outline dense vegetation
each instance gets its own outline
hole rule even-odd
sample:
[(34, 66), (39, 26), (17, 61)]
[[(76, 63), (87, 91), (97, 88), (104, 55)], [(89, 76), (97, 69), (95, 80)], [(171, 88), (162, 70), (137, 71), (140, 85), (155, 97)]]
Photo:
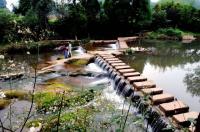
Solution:
[(152, 10), (149, 0), (107, 0), (103, 1), (93, 0), (81, 0), (77, 2), (76, 0), (68, 0), (68, 2), (55, 2), (51, 0), (35, 0), (31, 2), (28, 0), (20, 0), (19, 7), (15, 7), (12, 13), (5, 9), (0, 9), (0, 42), (17, 42), (22, 40), (26, 41), (33, 40), (54, 39), (81, 38), (91, 38), (95, 39), (104, 38), (115, 38), (118, 36), (125, 36), (132, 35), (143, 30), (156, 30), (160, 28), (164, 28), (168, 30), (179, 29), (194, 32), (199, 32), (200, 28), (200, 10), (192, 5), (192, 4), (170, 1), (157, 3)]

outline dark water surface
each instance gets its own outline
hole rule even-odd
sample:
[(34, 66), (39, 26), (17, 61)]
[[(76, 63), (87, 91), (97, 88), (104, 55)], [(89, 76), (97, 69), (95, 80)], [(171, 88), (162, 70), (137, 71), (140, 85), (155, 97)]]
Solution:
[(165, 92), (171, 93), (178, 99), (183, 101), (190, 106), (190, 110), (200, 111), (200, 42), (194, 42), (190, 44), (184, 44), (180, 42), (172, 41), (166, 41), (148, 40), (144, 40), (139, 44), (134, 46), (130, 44), (131, 46), (136, 47), (136, 46), (146, 48), (151, 52), (149, 53), (136, 53), (133, 55), (123, 56), (122, 58), (125, 62), (129, 64), (138, 71), (140, 72), (149, 79), (154, 81), (157, 85), (159, 87), (163, 88)]

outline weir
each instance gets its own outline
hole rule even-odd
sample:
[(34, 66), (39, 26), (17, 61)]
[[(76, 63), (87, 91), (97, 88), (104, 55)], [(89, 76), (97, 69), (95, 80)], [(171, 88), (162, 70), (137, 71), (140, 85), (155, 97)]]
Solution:
[[(154, 132), (169, 131), (174, 131), (169, 124), (173, 123), (173, 125), (176, 129), (180, 129), (180, 127), (187, 127), (191, 132), (196, 129), (191, 129), (191, 122), (189, 122), (190, 117), (191, 118), (196, 120), (198, 118), (199, 112), (189, 111), (189, 107), (183, 102), (179, 100), (176, 100), (174, 96), (168, 93), (163, 92), (162, 88), (158, 88), (154, 82), (143, 76), (141, 74), (118, 58), (111, 54), (96, 54), (95, 63), (99, 65), (102, 69), (108, 72), (108, 77), (114, 81), (114, 88), (118, 94), (131, 99), (135, 108), (137, 108), (138, 112), (144, 116), (147, 122), (151, 127)], [(149, 96), (148, 101), (144, 101), (144, 96)]]

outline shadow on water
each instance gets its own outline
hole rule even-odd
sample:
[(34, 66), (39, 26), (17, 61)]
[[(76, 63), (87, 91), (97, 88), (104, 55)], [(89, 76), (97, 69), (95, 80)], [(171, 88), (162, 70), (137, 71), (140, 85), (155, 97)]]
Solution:
[[(122, 59), (129, 64), (138, 71), (142, 73), (150, 79), (154, 80), (158, 86), (164, 89), (164, 91), (174, 94), (178, 99), (182, 100), (191, 107), (191, 111), (192, 110), (200, 111), (200, 87), (199, 83), (200, 55), (200, 47), (199, 42), (196, 41), (189, 44), (184, 44), (180, 42), (174, 41), (170, 41), (148, 40), (143, 40), (140, 45), (136, 45), (133, 46), (141, 47), (148, 49), (149, 53), (135, 53), (131, 55), (122, 56)], [(129, 44), (130, 46), (134, 45)]]

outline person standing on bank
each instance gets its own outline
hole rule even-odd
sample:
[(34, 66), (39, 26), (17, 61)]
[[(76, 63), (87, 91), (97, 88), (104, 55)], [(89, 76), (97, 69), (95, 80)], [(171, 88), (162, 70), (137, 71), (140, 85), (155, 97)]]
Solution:
[(68, 50), (68, 57), (71, 57), (72, 55), (72, 47), (71, 43), (69, 43)]
[(69, 53), (68, 49), (69, 51), (68, 47), (65, 46), (64, 49), (64, 57), (66, 60), (69, 56), (68, 57)]

